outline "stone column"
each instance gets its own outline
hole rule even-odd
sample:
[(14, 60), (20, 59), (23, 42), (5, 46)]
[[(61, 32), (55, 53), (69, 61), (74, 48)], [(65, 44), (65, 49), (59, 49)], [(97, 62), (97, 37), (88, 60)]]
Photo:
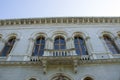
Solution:
[(2, 51), (5, 45), (6, 41), (4, 39), (0, 38), (0, 43), (1, 47), (0, 45), (0, 51)]
[(26, 55), (28, 56), (24, 57), (24, 61), (30, 61), (30, 57), (32, 56), (32, 53), (34, 46), (35, 39), (31, 38), (29, 38), (29, 43), (27, 51), (27, 54)]
[(69, 49), (73, 50), (71, 51), (71, 55), (77, 55), (75, 49), (74, 40), (71, 36), (68, 41), (69, 43), (68, 47), (69, 45)]
[(19, 55), (15, 54), (15, 52), (14, 51), (20, 39), (18, 37), (15, 41), (15, 42), (8, 56), (7, 61), (23, 61), (24, 57), (24, 55)]
[(43, 57), (44, 56), (50, 56), (50, 52), (48, 51), (51, 49), (53, 49), (53, 42), (51, 38), (47, 38), (45, 42), (45, 49)]
[(84, 39), (85, 41), (85, 45), (87, 50), (88, 56), (89, 54), (91, 59), (96, 59), (96, 57), (94, 53), (92, 53), (93, 51), (92, 45), (90, 41), (90, 37), (88, 36)]

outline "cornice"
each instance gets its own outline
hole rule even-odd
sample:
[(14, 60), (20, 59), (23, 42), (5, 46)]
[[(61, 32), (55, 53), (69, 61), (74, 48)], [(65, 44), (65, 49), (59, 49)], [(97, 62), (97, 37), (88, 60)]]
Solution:
[(120, 23), (120, 17), (52, 17), (50, 18), (33, 18), (19, 19), (12, 19), (0, 20), (0, 26), (13, 25), (25, 25), (40, 24), (105, 24), (116, 23), (114, 24), (119, 23)]

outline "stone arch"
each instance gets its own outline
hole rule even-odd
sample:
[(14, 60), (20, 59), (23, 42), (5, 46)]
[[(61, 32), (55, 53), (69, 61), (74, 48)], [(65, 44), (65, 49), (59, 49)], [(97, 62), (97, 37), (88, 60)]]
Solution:
[(74, 36), (78, 35), (84, 39), (90, 38), (87, 33), (79, 32), (81, 31), (77, 31), (72, 34), (72, 38), (74, 38)]
[(88, 75), (83, 76), (82, 79), (79, 80), (95, 80), (95, 76), (87, 74)]
[(100, 31), (98, 34), (99, 38), (103, 38), (103, 35), (107, 35), (113, 39), (114, 37), (115, 39), (115, 37), (112, 32), (108, 31)]
[(40, 80), (40, 79), (34, 76), (30, 77), (29, 77), (25, 80)]
[(60, 36), (64, 37), (65, 41), (67, 38), (67, 33), (64, 31), (57, 31), (53, 32), (52, 36), (52, 40), (54, 40), (56, 36)]
[(116, 37), (119, 38), (120, 38), (120, 32), (119, 30), (116, 34)]
[(46, 40), (47, 34), (43, 32), (36, 32), (38, 33), (34, 32), (30, 37), (31, 38), (34, 40), (38, 37), (41, 36), (45, 37)]
[(21, 36), (21, 35), (18, 31), (17, 33), (15, 32), (11, 33), (10, 33), (2, 39), (6, 40), (4, 41), (8, 41), (11, 37), (16, 37), (17, 40), (19, 40)]
[(57, 74), (53, 74), (52, 77), (51, 75), (49, 80), (55, 80), (59, 78), (64, 78), (66, 80), (74, 80), (70, 75), (62, 73), (56, 73)]

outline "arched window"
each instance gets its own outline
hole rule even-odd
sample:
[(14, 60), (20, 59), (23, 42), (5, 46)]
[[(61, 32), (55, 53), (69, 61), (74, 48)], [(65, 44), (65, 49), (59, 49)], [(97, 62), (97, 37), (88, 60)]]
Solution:
[(61, 74), (59, 75), (54, 77), (50, 80), (71, 80), (71, 79)]
[(57, 36), (54, 41), (54, 49), (57, 50), (66, 49), (66, 45), (64, 44), (66, 44), (64, 38), (61, 36)]
[(1, 53), (1, 56), (7, 56), (10, 52), (14, 45), (16, 38), (17, 37), (11, 37), (5, 44), (5, 45)]
[(31, 80), (36, 80), (38, 79), (32, 78), (28, 79)]
[(115, 43), (111, 38), (111, 37), (107, 35), (103, 35), (104, 40), (106, 44), (110, 51), (114, 54), (118, 54), (119, 53), (119, 49), (117, 47)]
[(82, 80), (94, 80), (90, 77), (87, 77)]
[(87, 55), (88, 54), (87, 51), (84, 39), (78, 35), (74, 37), (74, 43), (76, 51), (77, 54), (80, 55)]
[(42, 36), (41, 36), (37, 38), (35, 44), (34, 43), (34, 48), (32, 56), (42, 56), (44, 53), (45, 42), (45, 38)]

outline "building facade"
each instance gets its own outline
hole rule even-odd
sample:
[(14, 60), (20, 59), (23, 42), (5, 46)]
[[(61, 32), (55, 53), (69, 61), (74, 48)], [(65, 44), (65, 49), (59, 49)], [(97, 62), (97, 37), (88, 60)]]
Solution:
[(55, 18), (38, 18), (20, 19), (16, 19), (0, 20), (0, 54), (0, 80), (120, 80), (120, 18), (118, 17), (59, 17)]

